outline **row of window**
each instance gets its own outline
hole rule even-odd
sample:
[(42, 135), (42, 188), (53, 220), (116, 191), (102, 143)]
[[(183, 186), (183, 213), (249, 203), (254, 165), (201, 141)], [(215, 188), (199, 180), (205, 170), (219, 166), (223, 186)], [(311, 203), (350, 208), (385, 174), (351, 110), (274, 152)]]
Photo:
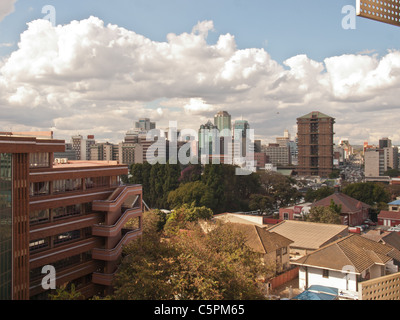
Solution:
[(48, 153), (30, 153), (29, 156), (29, 160), (30, 168), (46, 168), (50, 167), (50, 154)]
[(39, 196), (69, 192), (73, 191), (82, 190), (82, 186), (84, 185), (86, 189), (101, 187), (105, 187), (112, 186), (110, 187), (118, 186), (120, 182), (119, 176), (115, 176), (111, 177), (97, 177), (93, 178), (73, 179), (69, 179), (41, 182), (30, 183), (30, 196)]
[(79, 204), (61, 207), (50, 209), (35, 210), (30, 212), (30, 225), (52, 221), (72, 216), (90, 213), (92, 210), (92, 203), (82, 203), (84, 204)]
[(54, 236), (47, 237), (42, 239), (38, 239), (30, 242), (29, 247), (30, 252), (36, 252), (45, 249), (56, 247), (62, 244), (73, 241), (87, 238), (91, 233), (91, 227), (82, 229), (70, 231)]
[[(66, 258), (53, 263), (52, 264), (56, 271), (57, 272), (61, 270), (63, 270), (67, 268), (84, 262), (91, 261), (91, 252), (89, 251), (84, 253), (83, 253), (69, 257)], [(43, 266), (30, 270), (30, 277), (31, 281), (39, 278), (43, 278), (44, 274), (43, 276), (42, 270)]]

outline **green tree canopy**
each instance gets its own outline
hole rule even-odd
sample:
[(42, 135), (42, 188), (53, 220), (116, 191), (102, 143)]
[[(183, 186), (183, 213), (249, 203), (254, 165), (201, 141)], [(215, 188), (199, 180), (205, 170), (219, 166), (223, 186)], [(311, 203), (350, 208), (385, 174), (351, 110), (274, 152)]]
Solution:
[(316, 206), (318, 207), (312, 207), (308, 215), (306, 216), (305, 221), (321, 223), (334, 224), (341, 224), (340, 215), (339, 213), (335, 211), (336, 210), (331, 207)]
[(125, 256), (116, 277), (114, 299), (123, 300), (235, 300), (245, 299), (249, 300), (264, 299), (263, 288), (257, 280), (259, 275), (268, 276), (271, 269), (267, 265), (263, 264), (259, 254), (253, 252), (245, 244), (245, 240), (242, 234), (229, 228), (228, 224), (214, 224), (211, 232), (205, 233), (198, 224), (188, 223), (188, 232), (182, 232), (166, 241), (162, 240), (161, 233), (156, 231), (158, 218), (153, 212), (148, 212), (144, 218), (146, 227), (143, 231), (143, 236), (126, 247), (124, 251)]
[(380, 203), (386, 203), (390, 202), (390, 194), (386, 188), (382, 184), (378, 183), (370, 182), (362, 182), (358, 183), (354, 183), (347, 186), (343, 188), (342, 192), (347, 195), (372, 206), (375, 206)]
[(312, 189), (308, 189), (304, 197), (305, 201), (307, 202), (311, 202), (318, 201), (331, 195), (334, 193), (334, 188), (328, 187), (327, 185), (316, 190)]
[(166, 223), (164, 229), (168, 234), (176, 234), (181, 229), (185, 229), (188, 222), (197, 222), (200, 220), (210, 220), (213, 216), (212, 210), (204, 206), (200, 207), (196, 207), (194, 203), (190, 204), (192, 205), (184, 204), (180, 208), (176, 208), (168, 215)]

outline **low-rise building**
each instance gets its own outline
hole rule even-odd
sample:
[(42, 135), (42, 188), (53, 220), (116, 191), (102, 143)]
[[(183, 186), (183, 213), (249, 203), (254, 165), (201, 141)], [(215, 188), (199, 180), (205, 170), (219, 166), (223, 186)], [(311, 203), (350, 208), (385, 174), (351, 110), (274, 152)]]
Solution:
[(337, 205), (341, 207), (340, 218), (343, 225), (351, 226), (355, 226), (362, 225), (365, 220), (369, 218), (369, 214), (371, 206), (349, 196), (343, 193), (336, 191), (335, 193), (327, 197), (313, 203), (310, 207), (319, 207), (317, 206), (329, 207), (332, 201)]
[[(299, 266), (299, 288), (305, 290), (312, 286), (321, 286), (335, 288), (338, 290), (338, 297), (344, 299), (358, 299), (367, 293), (363, 291), (363, 283), (373, 279), (377, 279), (392, 274), (397, 274), (394, 282), (397, 287), (399, 284), (398, 269), (394, 262), (400, 260), (400, 251), (392, 247), (366, 238), (359, 235), (349, 235), (325, 246), (301, 258), (292, 262), (292, 264)], [(400, 296), (398, 289), (396, 294), (394, 292), (393, 298), (398, 300)]]
[(296, 259), (309, 253), (317, 250), (330, 243), (348, 235), (348, 230), (347, 226), (331, 224), (307, 222), (303, 221), (285, 220), (268, 228), (267, 230), (277, 233), (294, 241), (290, 246), (290, 255), (292, 259)]

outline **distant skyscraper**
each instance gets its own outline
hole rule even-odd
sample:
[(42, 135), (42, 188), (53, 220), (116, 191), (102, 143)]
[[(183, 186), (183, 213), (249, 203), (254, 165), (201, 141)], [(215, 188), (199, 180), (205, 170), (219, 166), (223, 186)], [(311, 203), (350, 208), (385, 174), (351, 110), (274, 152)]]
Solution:
[[(228, 112), (224, 111), (219, 111), (214, 117), (214, 124), (218, 129), (220, 132), (225, 129), (227, 129), (231, 130), (232, 125), (231, 122), (231, 116)], [(220, 136), (225, 136), (225, 134), (220, 134)]]
[(139, 130), (140, 131), (148, 131), (156, 128), (156, 126), (155, 122), (151, 122), (149, 118), (142, 118), (137, 122), (135, 122), (135, 129)]
[(218, 136), (216, 131), (218, 130), (217, 126), (213, 125), (211, 121), (208, 121), (207, 123), (200, 126), (199, 131), (198, 140), (199, 138), (199, 154), (218, 154), (220, 153), (219, 149), (218, 151), (213, 149), (217, 144), (217, 142)]
[(88, 135), (86, 140), (80, 135), (75, 135), (77, 136), (72, 136), (71, 139), (72, 148), (76, 153), (76, 159), (79, 160), (91, 160), (90, 155), (91, 146), (92, 146), (96, 143), (93, 135)]
[(237, 120), (234, 122), (233, 129), (233, 134), (235, 138), (239, 138), (240, 136), (244, 138), (248, 135), (245, 134), (247, 133), (246, 130), (250, 129), (250, 126), (247, 120)]
[(298, 174), (301, 176), (314, 176), (327, 177), (333, 170), (333, 158), (334, 154), (333, 149), (334, 144), (333, 139), (334, 134), (333, 127), (335, 119), (318, 111), (316, 112), (312, 112), (297, 119), (298, 131)]
[(383, 138), (379, 140), (379, 147), (380, 149), (392, 147), (392, 142), (389, 138), (385, 137), (387, 138)]

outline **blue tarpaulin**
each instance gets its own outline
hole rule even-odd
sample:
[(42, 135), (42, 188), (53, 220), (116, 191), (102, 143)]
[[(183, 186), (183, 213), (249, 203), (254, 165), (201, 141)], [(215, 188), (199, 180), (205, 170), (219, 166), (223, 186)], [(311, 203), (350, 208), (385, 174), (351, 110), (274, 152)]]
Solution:
[(317, 285), (312, 285), (314, 286), (311, 286), (306, 290), (300, 294), (293, 298), (293, 300), (336, 300), (338, 296), (338, 289), (336, 288)]

